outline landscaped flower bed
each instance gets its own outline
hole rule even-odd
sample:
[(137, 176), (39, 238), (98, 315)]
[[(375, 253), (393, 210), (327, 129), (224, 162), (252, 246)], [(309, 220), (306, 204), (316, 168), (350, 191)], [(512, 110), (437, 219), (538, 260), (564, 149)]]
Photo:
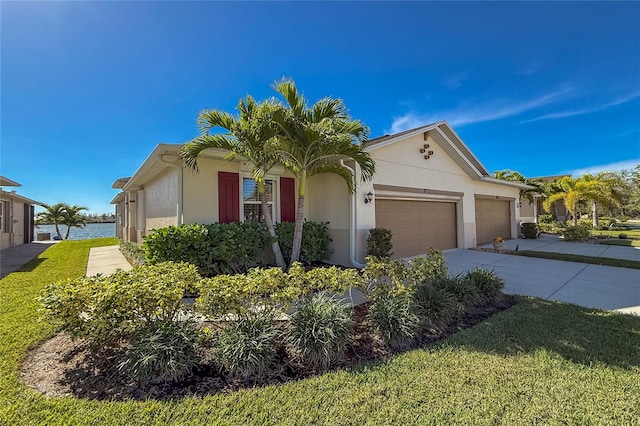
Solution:
[[(296, 264), (286, 273), (277, 268), (255, 269), (244, 275), (224, 275), (202, 280), (192, 265), (168, 263), (141, 267), (109, 277), (85, 278), (50, 285), (41, 298), (50, 320), (59, 324), (66, 333), (60, 334), (33, 351), (26, 360), (30, 373), (24, 375), (33, 387), (55, 394), (69, 392), (79, 397), (102, 399), (163, 398), (196, 393), (216, 393), (257, 385), (292, 380), (367, 360), (384, 357), (436, 340), (511, 306), (514, 299), (502, 296), (502, 280), (491, 272), (475, 270), (461, 277), (450, 277), (441, 253), (433, 250), (427, 257), (414, 259), (406, 266), (399, 261), (370, 259), (362, 272), (332, 267), (307, 270)], [(368, 303), (353, 307), (336, 295), (353, 286), (367, 295)], [(192, 308), (183, 304), (182, 294), (195, 288), (201, 294)], [(57, 366), (40, 375), (33, 373), (41, 362)]]

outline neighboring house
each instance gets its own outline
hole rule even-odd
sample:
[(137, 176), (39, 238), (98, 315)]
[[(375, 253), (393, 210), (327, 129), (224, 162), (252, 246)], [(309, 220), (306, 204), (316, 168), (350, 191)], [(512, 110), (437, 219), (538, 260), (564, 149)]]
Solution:
[[(323, 174), (309, 178), (305, 206), (305, 219), (329, 223), (333, 252), (330, 261), (337, 264), (358, 264), (364, 261), (368, 231), (374, 227), (384, 227), (392, 230), (394, 257), (404, 257), (425, 253), (428, 246), (440, 249), (467, 248), (491, 241), (495, 237), (516, 238), (520, 229), (519, 190), (528, 186), (493, 178), (455, 133), (445, 121), (370, 140), (365, 148), (375, 160), (377, 170), (372, 182), (360, 184), (360, 171), (356, 169), (358, 188), (356, 194), (349, 194), (345, 184), (337, 175)], [(251, 165), (241, 159), (231, 162), (223, 159), (227, 153), (221, 150), (207, 150), (198, 158), (199, 174), (183, 167), (178, 155), (181, 145), (159, 144), (132, 177), (116, 179), (112, 187), (123, 190), (112, 201), (116, 206), (118, 236), (126, 241), (140, 241), (155, 228), (171, 225), (254, 220), (261, 217), (259, 202), (255, 195), (255, 183), (251, 177)], [(277, 166), (270, 172), (268, 190), (269, 200), (275, 222), (294, 220), (297, 182), (283, 166)], [(345, 167), (354, 168), (354, 162), (345, 162)]]
[[(33, 241), (34, 225), (34, 205), (42, 205), (42, 203), (30, 199), (21, 195), (17, 194), (15, 190), (7, 191), (0, 189), (0, 249), (4, 249)], [(0, 175), (0, 187), (20, 187), (21, 184)]]
[[(565, 222), (570, 219), (570, 215), (566, 207), (564, 200), (560, 200), (552, 203), (548, 212), (543, 205), (544, 200), (541, 196), (540, 198), (536, 198), (536, 209), (537, 215), (547, 214), (551, 214), (555, 219), (561, 222)], [(552, 182), (561, 179), (565, 177), (571, 177), (571, 175), (556, 175), (554, 176), (546, 176), (535, 178), (545, 182)]]

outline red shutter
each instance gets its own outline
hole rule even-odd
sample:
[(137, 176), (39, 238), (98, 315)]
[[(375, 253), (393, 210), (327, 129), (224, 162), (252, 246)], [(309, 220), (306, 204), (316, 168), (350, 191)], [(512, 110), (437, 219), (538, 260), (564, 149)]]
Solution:
[(295, 180), (292, 178), (280, 178), (280, 192), (281, 222), (295, 222)]
[(239, 173), (218, 172), (218, 192), (219, 214), (219, 222), (224, 223), (239, 222), (240, 218), (239, 213), (240, 200), (239, 199)]

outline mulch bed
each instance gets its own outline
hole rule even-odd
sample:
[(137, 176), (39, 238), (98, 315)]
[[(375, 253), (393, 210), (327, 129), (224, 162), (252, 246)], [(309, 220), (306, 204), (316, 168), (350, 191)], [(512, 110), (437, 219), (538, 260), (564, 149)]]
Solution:
[[(142, 386), (123, 377), (115, 369), (115, 353), (105, 353), (99, 358), (94, 357), (85, 341), (71, 339), (66, 333), (60, 333), (42, 343), (29, 352), (22, 364), (20, 374), (23, 381), (31, 388), (48, 396), (68, 396), (96, 400), (138, 400), (155, 399), (162, 400), (179, 398), (189, 395), (202, 395), (231, 392), (244, 388), (282, 383), (321, 374), (332, 370), (355, 367), (361, 362), (385, 359), (397, 353), (390, 350), (376, 334), (371, 332), (367, 320), (367, 304), (354, 307), (355, 326), (352, 342), (344, 357), (327, 370), (311, 370), (288, 359), (282, 347), (279, 352), (280, 368), (268, 377), (252, 381), (230, 380), (211, 366), (203, 365), (187, 380), (177, 383), (161, 383)], [(444, 330), (434, 331), (417, 343), (415, 347), (437, 342), (463, 329), (469, 328), (498, 313), (508, 309), (516, 303), (517, 297), (504, 295), (500, 299), (491, 304), (474, 309)]]

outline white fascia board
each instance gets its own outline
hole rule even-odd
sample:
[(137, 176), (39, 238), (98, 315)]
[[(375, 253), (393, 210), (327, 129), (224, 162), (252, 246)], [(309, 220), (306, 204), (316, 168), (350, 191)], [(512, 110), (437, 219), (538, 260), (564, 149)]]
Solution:
[(122, 186), (123, 191), (135, 190), (142, 186), (147, 181), (141, 181), (144, 176), (161, 158), (165, 153), (172, 152), (177, 153), (182, 146), (182, 144), (171, 144), (159, 143), (153, 150), (138, 169), (131, 177), (123, 187)]
[(35, 205), (43, 206), (45, 204), (44, 203), (27, 198), (14, 192), (9, 192), (2, 190), (1, 193), (3, 198), (8, 199), (6, 198), (11, 198), (16, 199), (25, 203)]
[(462, 159), (476, 174), (476, 176), (469, 176), (473, 179), (479, 179), (484, 176), (472, 163), (460, 150), (453, 141), (451, 141), (443, 131), (438, 127), (436, 127), (436, 130), (440, 136), (444, 138), (458, 155), (460, 159)]

